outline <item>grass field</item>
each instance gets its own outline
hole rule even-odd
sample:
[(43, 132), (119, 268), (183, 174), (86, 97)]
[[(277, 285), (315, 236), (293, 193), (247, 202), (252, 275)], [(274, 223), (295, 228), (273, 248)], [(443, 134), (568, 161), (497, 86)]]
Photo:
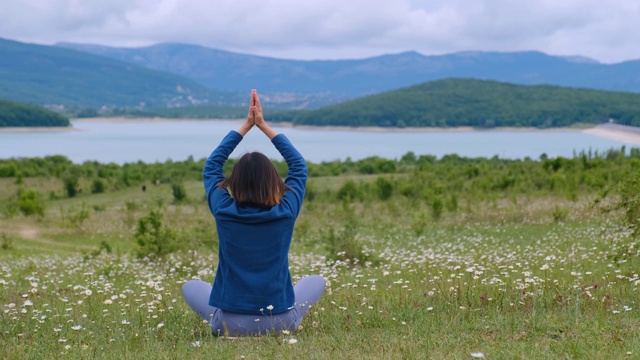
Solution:
[[(488, 200), (459, 199), (459, 210), (447, 212), (437, 219), (429, 215), (428, 208), (412, 199), (393, 197), (385, 201), (306, 201), (297, 225), (290, 257), (294, 281), (308, 274), (322, 274), (328, 281), (327, 291), (296, 333), (233, 340), (215, 337), (183, 301), (179, 288), (187, 279), (214, 280), (217, 242), (214, 222), (203, 199), (201, 182), (184, 182), (188, 200), (175, 205), (169, 185), (132, 187), (100, 194), (82, 193), (75, 197), (50, 196), (44, 216), (0, 215), (0, 339), (3, 359), (69, 358), (240, 359), (625, 359), (640, 358), (640, 259), (637, 255), (638, 242), (619, 221), (616, 213), (605, 215), (591, 208), (589, 195), (572, 201), (563, 196), (513, 196)], [(135, 236), (139, 221), (152, 210), (162, 212), (162, 226), (174, 232), (178, 250), (158, 258), (140, 258), (135, 255)], [(60, 180), (28, 177), (23, 185), (39, 189), (43, 193), (63, 194)], [(320, 194), (346, 178), (314, 178), (311, 185)], [(0, 179), (0, 200), (8, 199), (19, 188), (12, 179)], [(357, 181), (372, 181), (370, 177), (360, 176)]]

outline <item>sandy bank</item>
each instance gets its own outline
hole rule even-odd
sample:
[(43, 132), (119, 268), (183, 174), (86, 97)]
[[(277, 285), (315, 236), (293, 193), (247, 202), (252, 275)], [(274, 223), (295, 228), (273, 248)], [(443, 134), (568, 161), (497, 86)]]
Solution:
[(613, 140), (636, 145), (640, 145), (640, 128), (615, 124), (602, 124), (595, 127), (583, 130), (583, 132), (592, 135)]
[(71, 126), (66, 127), (0, 127), (0, 133), (26, 133), (31, 132), (29, 133), (44, 132), (61, 132), (78, 131)]

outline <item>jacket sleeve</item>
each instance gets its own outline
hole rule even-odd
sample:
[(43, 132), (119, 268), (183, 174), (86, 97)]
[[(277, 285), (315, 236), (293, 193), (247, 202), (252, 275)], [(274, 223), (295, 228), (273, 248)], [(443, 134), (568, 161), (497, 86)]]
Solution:
[(279, 134), (272, 139), (272, 143), (284, 158), (288, 166), (288, 172), (285, 180), (285, 184), (288, 188), (282, 200), (283, 203), (289, 207), (293, 215), (297, 216), (300, 211), (304, 197), (307, 178), (307, 166), (305, 160), (284, 134)]
[[(204, 186), (210, 209), (213, 213), (216, 206), (213, 203), (213, 194), (216, 190), (218, 186), (225, 178), (223, 168), (226, 161), (236, 147), (243, 138), (237, 131), (230, 131), (221, 142), (218, 146), (211, 154), (207, 160), (204, 167), (203, 174)], [(228, 192), (224, 189), (217, 189), (221, 191), (228, 194)]]

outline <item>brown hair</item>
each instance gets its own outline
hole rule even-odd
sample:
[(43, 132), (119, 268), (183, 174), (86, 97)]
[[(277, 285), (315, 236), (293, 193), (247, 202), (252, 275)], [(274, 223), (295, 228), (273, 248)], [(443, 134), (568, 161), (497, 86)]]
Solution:
[(229, 177), (222, 181), (219, 186), (223, 188), (229, 188), (233, 197), (238, 205), (248, 205), (269, 208), (278, 204), (284, 195), (286, 187), (270, 160), (264, 154), (257, 152), (251, 152), (242, 156), (234, 166)]

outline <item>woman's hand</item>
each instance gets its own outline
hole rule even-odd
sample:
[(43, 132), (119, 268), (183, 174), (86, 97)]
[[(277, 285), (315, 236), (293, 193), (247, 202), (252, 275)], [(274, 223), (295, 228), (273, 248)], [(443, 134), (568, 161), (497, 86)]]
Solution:
[(252, 99), (250, 109), (250, 114), (252, 114), (253, 123), (266, 135), (271, 139), (277, 135), (277, 133), (271, 129), (264, 119), (262, 109), (258, 95), (255, 89), (252, 92)]
[[(250, 106), (246, 121), (243, 123), (238, 131), (243, 137), (248, 133), (255, 124), (255, 119), (254, 110), (255, 107), (254, 102), (254, 97), (252, 92), (252, 97), (250, 102)], [(252, 91), (255, 92), (255, 90)]]

